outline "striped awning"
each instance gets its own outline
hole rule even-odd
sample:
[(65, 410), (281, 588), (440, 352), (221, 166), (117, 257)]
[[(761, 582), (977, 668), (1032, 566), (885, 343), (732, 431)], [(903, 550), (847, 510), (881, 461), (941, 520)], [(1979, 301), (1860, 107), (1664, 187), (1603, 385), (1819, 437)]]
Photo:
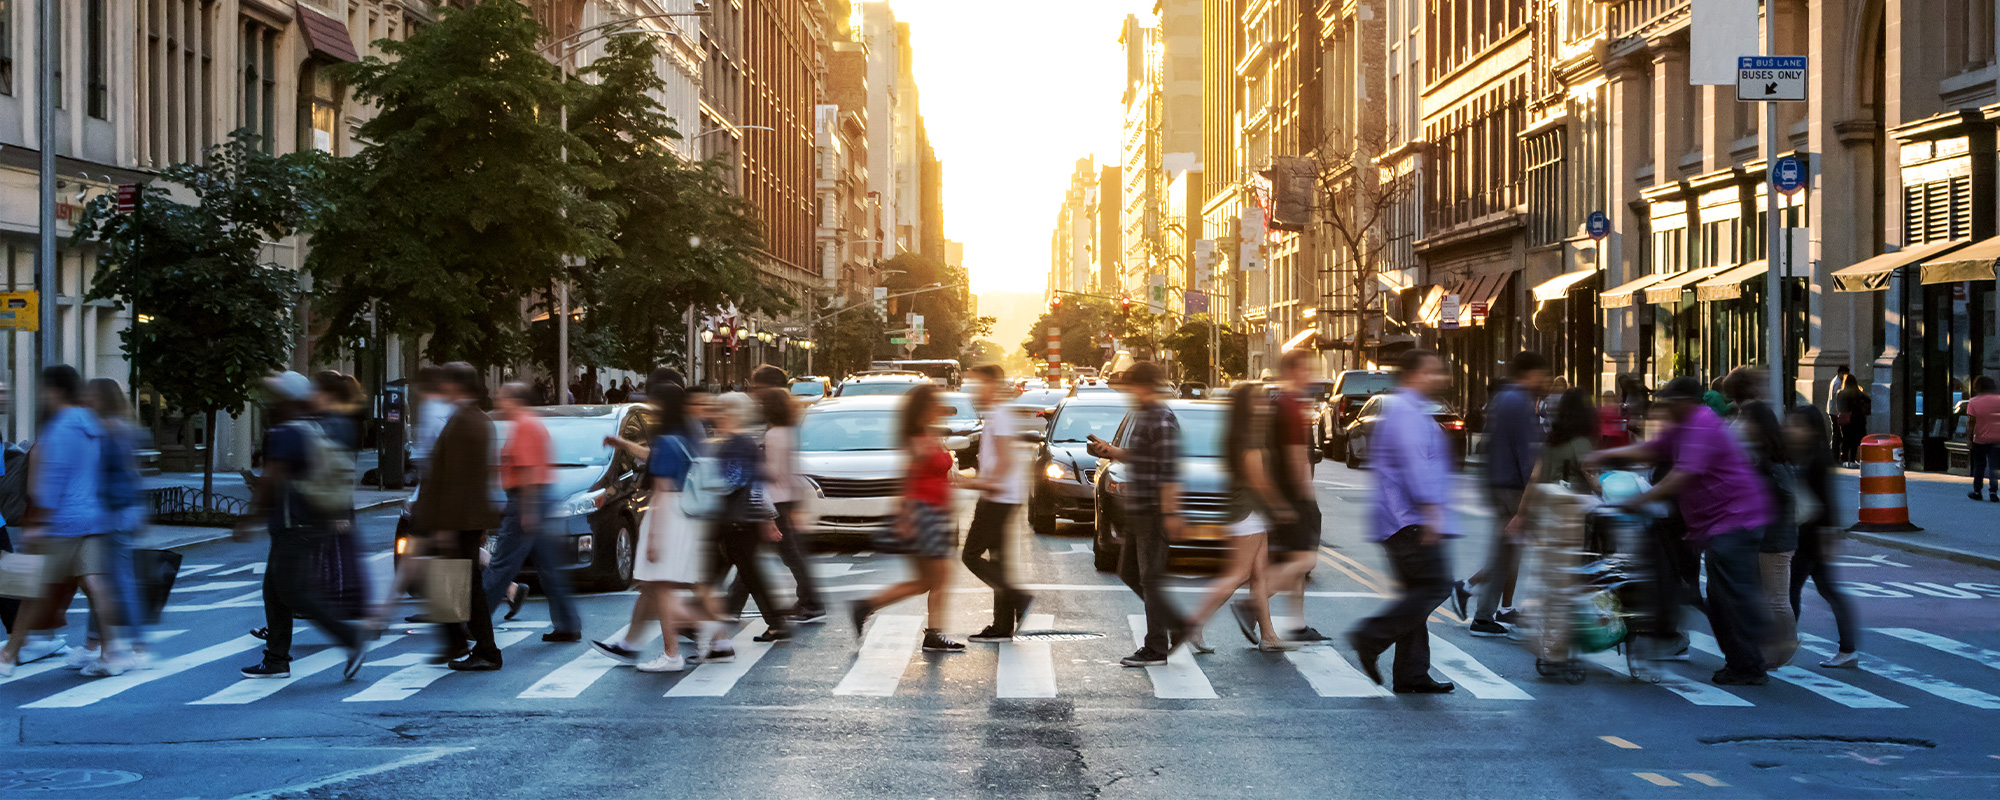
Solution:
[(1705, 267), (1671, 274), (1659, 282), (1644, 289), (1646, 301), (1655, 304), (1675, 302), (1679, 300), (1681, 292), (1723, 271), (1726, 267)]
[(1895, 272), (1966, 247), (1971, 244), (1970, 240), (1943, 240), (1908, 246), (1901, 250), (1877, 255), (1832, 273), (1835, 292), (1863, 292), (1884, 290)]
[(1768, 260), (1760, 260), (1729, 268), (1710, 278), (1695, 285), (1697, 299), (1701, 301), (1733, 300), (1741, 297), (1744, 284), (1754, 279), (1762, 279), (1769, 271)]
[(1637, 301), (1637, 296), (1640, 291), (1671, 276), (1660, 273), (1651, 273), (1607, 290), (1600, 297), (1600, 306), (1605, 309), (1625, 308), (1634, 305)]
[(1995, 261), (2000, 261), (2000, 236), (1972, 244), (1953, 254), (1951, 259), (1941, 259), (1922, 264), (1921, 283), (1928, 284), (1952, 283), (1963, 281), (1994, 281), (1996, 277)]

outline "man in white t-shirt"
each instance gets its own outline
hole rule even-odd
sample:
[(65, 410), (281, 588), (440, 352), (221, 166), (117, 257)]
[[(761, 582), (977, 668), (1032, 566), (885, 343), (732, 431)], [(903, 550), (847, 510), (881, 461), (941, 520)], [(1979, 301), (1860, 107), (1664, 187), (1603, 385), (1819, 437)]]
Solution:
[(975, 642), (998, 642), (1011, 640), (1034, 598), (1014, 586), (1008, 577), (1007, 560), (1009, 523), (1026, 494), (1026, 476), (1017, 450), (1018, 426), (1011, 410), (1000, 402), (999, 389), (1005, 385), (1005, 374), (999, 366), (989, 364), (972, 368), (968, 389), (985, 421), (979, 451), (978, 478), (970, 485), (981, 492), (965, 539), (963, 562), (970, 571), (995, 592), (993, 623), (969, 640)]

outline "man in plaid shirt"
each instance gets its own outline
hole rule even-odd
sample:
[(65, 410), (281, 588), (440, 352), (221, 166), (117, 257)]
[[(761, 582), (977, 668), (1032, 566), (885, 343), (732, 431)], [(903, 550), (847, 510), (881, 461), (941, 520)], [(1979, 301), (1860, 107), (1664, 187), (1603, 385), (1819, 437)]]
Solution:
[(1118, 447), (1092, 437), (1088, 450), (1092, 456), (1116, 460), (1127, 465), (1126, 479), (1120, 488), (1124, 520), (1120, 553), (1120, 578), (1143, 600), (1148, 626), (1143, 646), (1120, 662), (1127, 667), (1164, 665), (1172, 646), (1170, 635), (1182, 628), (1183, 617), (1168, 600), (1165, 584), (1169, 541), (1180, 533), (1178, 462), (1179, 427), (1174, 414), (1163, 404), (1160, 389), (1164, 371), (1152, 361), (1139, 361), (1123, 373), (1117, 384), (1135, 400), (1131, 433), (1126, 447)]

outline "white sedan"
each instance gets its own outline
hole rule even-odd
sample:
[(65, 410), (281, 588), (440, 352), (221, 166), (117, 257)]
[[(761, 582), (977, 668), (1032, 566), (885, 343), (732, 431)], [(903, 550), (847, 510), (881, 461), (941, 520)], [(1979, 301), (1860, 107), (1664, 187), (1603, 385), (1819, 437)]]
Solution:
[[(906, 458), (895, 437), (904, 396), (862, 396), (830, 398), (813, 405), (801, 419), (798, 438), (798, 472), (810, 490), (800, 525), (812, 535), (838, 535), (869, 536), (893, 523), (899, 501)], [(965, 437), (950, 437), (947, 445), (956, 451), (970, 445)]]

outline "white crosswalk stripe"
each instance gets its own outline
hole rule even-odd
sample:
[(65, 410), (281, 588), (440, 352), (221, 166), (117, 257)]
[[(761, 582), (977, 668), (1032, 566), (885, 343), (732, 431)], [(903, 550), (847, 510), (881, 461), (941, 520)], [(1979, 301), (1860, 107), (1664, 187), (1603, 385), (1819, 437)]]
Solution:
[[(996, 698), (1053, 698), (1058, 696), (1050, 643), (1045, 641), (1012, 641), (998, 644), (995, 692)], [(1025, 617), (1024, 626), (1027, 630), (1047, 630), (1055, 625), (1055, 617), (1050, 614), (1030, 614)]]
[[(1169, 656), (1165, 665), (1144, 667), (1154, 686), (1154, 695), (1159, 698), (1180, 699), (1215, 699), (1217, 695), (1206, 676), (1193, 659), (1192, 648), (1183, 646), (1175, 649)], [(1146, 618), (1142, 613), (1127, 616), (1135, 645), (1143, 646), (1146, 634)]]
[(1387, 697), (1393, 695), (1388, 689), (1369, 680), (1359, 669), (1348, 662), (1332, 647), (1312, 647), (1286, 652), (1285, 657), (1306, 679), (1319, 697)]
[(76, 707), (93, 704), (141, 685), (175, 675), (215, 661), (237, 655), (261, 646), (263, 641), (253, 636), (245, 635), (229, 641), (156, 663), (148, 669), (128, 672), (121, 675), (97, 679), (22, 706), (24, 708), (49, 708)]
[[(42, 660), (19, 666), (13, 675), (0, 679), (0, 685), (25, 679), (63, 667), (66, 658), (59, 656), (52, 656)], [(146, 635), (149, 643), (160, 642), (186, 632), (185, 630), (149, 630)]]
[[(2000, 709), (2000, 697), (1937, 678), (1922, 672), (1864, 654), (1858, 662), (1860, 669), (1945, 699), (1983, 709)], [(1808, 634), (1801, 634), (1802, 648), (1826, 657), (1832, 656), (1834, 651), (1824, 646), (1834, 644), (1826, 639)]]
[(922, 618), (914, 616), (877, 614), (870, 624), (854, 663), (833, 693), (844, 696), (892, 696), (920, 641)]
[[(1662, 664), (1653, 664), (1645, 672), (1648, 679), (1657, 678), (1655, 684), (1699, 706), (1734, 707), (1751, 707), (1755, 704), (1720, 688), (1693, 681), (1670, 671)], [(1627, 666), (1625, 656), (1609, 651), (1581, 655), (1580, 659), (1615, 674), (1629, 678), (1633, 677)]]
[(1433, 666), (1446, 675), (1450, 680), (1479, 698), (1491, 700), (1533, 700), (1532, 696), (1513, 684), (1503, 679), (1447, 639), (1433, 635), (1431, 641)]
[(1946, 637), (1908, 628), (1873, 628), (1872, 631), (1930, 647), (1954, 655), (1973, 660), (1993, 669), (2000, 670), (2000, 653)]
[[(1834, 679), (1823, 674), (1811, 672), (1796, 666), (1786, 666), (1769, 671), (1770, 676), (1784, 682), (1799, 686), (1850, 708), (1872, 708), (1883, 709), (1906, 708), (1907, 706)], [(1690, 643), (1697, 650), (1721, 657), (1719, 643), (1711, 635), (1697, 631), (1689, 631)]]
[[(268, 697), (301, 680), (331, 668), (344, 665), (348, 651), (338, 647), (331, 647), (294, 661), (289, 666), (290, 677), (279, 679), (257, 679), (245, 678), (207, 697), (188, 703), (194, 705), (224, 705), (249, 703)], [(370, 650), (393, 643), (403, 638), (403, 634), (389, 634), (369, 644)]]
[[(446, 664), (423, 664), (403, 668), (377, 681), (356, 694), (343, 698), (343, 702), (376, 702), (404, 700), (452, 672)], [(505, 631), (495, 633), (494, 639), (496, 646), (502, 649), (529, 637), (531, 633), (527, 631)]]
[[(544, 676), (516, 697), (527, 699), (565, 699), (578, 697), (593, 684), (621, 664), (587, 645), (587, 651)], [(658, 625), (648, 625), (637, 644), (645, 645), (658, 638)], [(614, 644), (625, 637), (629, 629), (629, 625), (620, 628), (604, 641), (608, 644)]]
[(725, 697), (736, 685), (763, 657), (775, 643), (753, 641), (768, 630), (767, 624), (760, 619), (745, 624), (732, 640), (736, 657), (727, 662), (701, 664), (678, 682), (666, 693), (666, 697)]

